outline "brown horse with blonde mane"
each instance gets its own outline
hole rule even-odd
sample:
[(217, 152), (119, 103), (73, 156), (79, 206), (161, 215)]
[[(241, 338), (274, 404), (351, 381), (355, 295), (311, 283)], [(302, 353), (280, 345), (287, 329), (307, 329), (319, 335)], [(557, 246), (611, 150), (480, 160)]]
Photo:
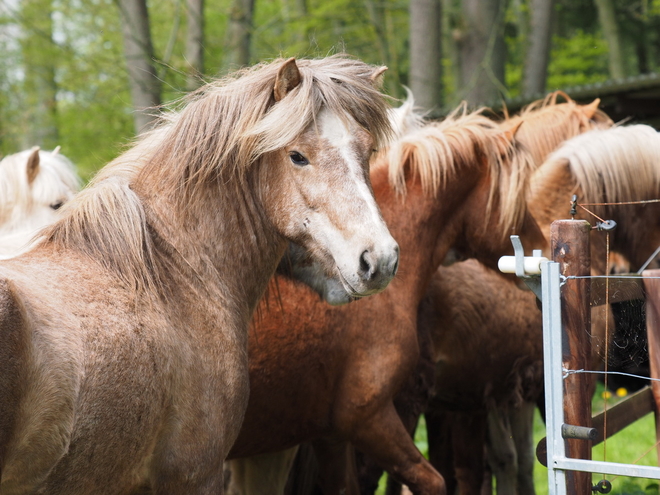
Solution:
[(93, 183), (62, 209), (62, 218), (46, 230), (33, 250), (0, 265), (0, 489), (1, 493), (98, 494), (132, 493), (147, 487), (159, 494), (207, 494), (223, 492), (223, 462), (238, 433), (248, 398), (247, 329), (252, 313), (290, 240), (301, 245), (356, 298), (383, 290), (395, 273), (399, 249), (383, 222), (368, 182), (368, 161), (373, 149), (384, 142), (389, 132), (386, 104), (374, 84), (382, 69), (339, 56), (319, 60), (280, 60), (254, 67), (205, 86), (190, 96), (181, 110), (165, 115), (160, 126), (100, 173)]
[(512, 251), (508, 237), (513, 231), (524, 235), (530, 245), (544, 242), (536, 226), (527, 213), (525, 199), (531, 157), (515, 151), (512, 136), (480, 113), (457, 112), (441, 123), (428, 124), (408, 132), (378, 156), (370, 171), (374, 192), (387, 223), (402, 247), (401, 266), (397, 276), (382, 294), (341, 307), (328, 307), (308, 288), (280, 276), (277, 280), (279, 302), (264, 301), (249, 333), (249, 352), (251, 393), (244, 424), (230, 455), (233, 473), (251, 473), (252, 487), (236, 487), (236, 493), (277, 493), (273, 486), (256, 488), (253, 482), (267, 478), (246, 466), (251, 461), (237, 458), (282, 450), (305, 441), (312, 441), (319, 463), (323, 494), (357, 494), (358, 488), (352, 471), (349, 442), (375, 459), (377, 463), (420, 495), (446, 493), (442, 478), (419, 453), (394, 407), (393, 397), (418, 363), (420, 348), (417, 340), (416, 311), (433, 272), (453, 246), (492, 265), (501, 254)]
[[(480, 494), (481, 479), (476, 452), (483, 451), (483, 443), (468, 440), (486, 436), (485, 426), (487, 421), (491, 452), (501, 444), (508, 445), (509, 461), (504, 463), (506, 449), (499, 447), (499, 455), (491, 465), (496, 473), (498, 490), (507, 493), (533, 493), (531, 429), (534, 405), (542, 389), (542, 354), (541, 319), (533, 294), (514, 291), (503, 279), (475, 263), (465, 263), (440, 270), (434, 280), (420, 311), (420, 323), (431, 329), (438, 363), (436, 404), (426, 412), (432, 462), (454, 482), (450, 473), (455, 470), (461, 494)], [(533, 178), (534, 211), (544, 231), (548, 232), (551, 221), (568, 216), (571, 195), (576, 193), (581, 203), (614, 203), (622, 201), (643, 201), (660, 197), (660, 172), (656, 165), (660, 159), (660, 138), (653, 128), (641, 125), (589, 131), (566, 142), (538, 169)], [(623, 255), (638, 269), (660, 244), (660, 232), (657, 221), (660, 209), (657, 203), (588, 207), (600, 217), (615, 220), (619, 226), (610, 234), (610, 249)], [(606, 233), (595, 231), (591, 238), (593, 274), (606, 274)], [(604, 335), (605, 306), (592, 310), (592, 319), (602, 321), (592, 327), (593, 349), (604, 360), (604, 340), (612, 337)], [(447, 416), (455, 417), (450, 434), (455, 435), (454, 456), (464, 460), (463, 465), (455, 459), (452, 466), (445, 442), (434, 440), (448, 437), (442, 425)], [(452, 284), (470, 277), (479, 277), (479, 285)], [(576, 217), (595, 223), (595, 218), (579, 208)], [(488, 353), (490, 364), (486, 368), (479, 357)], [(454, 321), (450, 330), (441, 322)]]
[[(498, 274), (491, 274), (476, 263), (472, 262), (449, 267), (439, 267), (425, 301), (421, 317), (434, 336), (434, 350), (437, 362), (437, 382), (438, 398), (425, 415), (430, 432), (429, 447), (433, 463), (445, 474), (450, 488), (458, 485), (460, 494), (475, 494), (480, 492), (484, 469), (484, 459), (480, 452), (486, 451), (500, 493), (508, 493), (517, 486), (521, 493), (533, 493), (532, 467), (534, 462), (532, 450), (527, 446), (531, 441), (531, 422), (534, 406), (532, 402), (521, 410), (521, 397), (534, 395), (530, 388), (524, 395), (517, 386), (507, 386), (523, 382), (531, 383), (539, 370), (537, 359), (541, 341), (526, 342), (512, 334), (510, 338), (502, 338), (517, 319), (529, 313), (535, 319), (536, 311), (517, 310), (518, 304), (529, 309), (527, 301), (532, 295), (511, 291), (511, 284)], [(558, 90), (527, 106), (517, 115), (506, 119), (501, 125), (506, 128), (520, 126), (515, 138), (534, 156), (535, 169), (540, 167), (551, 152), (568, 139), (593, 129), (610, 127), (614, 124), (605, 113), (598, 109), (599, 98), (587, 105), (580, 105)], [(451, 281), (478, 276), (484, 283), (478, 290), (462, 285), (451, 288), (451, 296), (447, 296)], [(496, 305), (490, 325), (484, 327), (486, 309), (493, 306), (493, 294), (509, 294), (504, 305)], [(547, 199), (533, 194), (528, 201), (534, 216)], [(472, 368), (473, 383), (462, 389), (463, 377), (461, 373)], [(471, 352), (473, 348), (488, 349), (488, 362)], [(555, 218), (562, 218), (567, 209), (554, 209)], [(509, 317), (496, 318), (504, 307)], [(464, 339), (467, 331), (473, 338)], [(526, 328), (535, 328), (532, 322)], [(469, 307), (475, 311), (462, 310)]]
[[(522, 448), (516, 449), (512, 442), (511, 428), (525, 429), (526, 422), (519, 426), (515, 421), (492, 417), (489, 427), (482, 393), (485, 389), (494, 397), (520, 397), (519, 393), (503, 386), (516, 382), (521, 364), (509, 359), (512, 355), (526, 356), (531, 347), (516, 337), (502, 341), (496, 336), (506, 334), (507, 326), (515, 318), (516, 310), (496, 297), (496, 309), (512, 312), (509, 320), (499, 328), (495, 320), (492, 326), (481, 326), (488, 318), (484, 316), (484, 309), (493, 306), (493, 294), (508, 294), (512, 301), (530, 295), (511, 290), (513, 285), (498, 274), (487, 272), (475, 262), (438, 267), (425, 301), (420, 341), (431, 331), (433, 338), (433, 350), (427, 354), (437, 362), (436, 393), (447, 400), (438, 401), (427, 413), (431, 461), (445, 476), (450, 493), (455, 490), (458, 476), (459, 493), (478, 493), (484, 476), (484, 446), (487, 432), (500, 433), (496, 442), (488, 445), (489, 454), (501, 493), (505, 493), (512, 472), (515, 486), (518, 468), (515, 460), (519, 459), (522, 472), (534, 461)], [(565, 140), (596, 127), (609, 127), (613, 123), (598, 107), (599, 99), (586, 106), (579, 105), (562, 93), (555, 92), (525, 108), (521, 113), (502, 122), (502, 128), (517, 129), (516, 140), (534, 156), (534, 166), (527, 170), (532, 173), (552, 150)], [(396, 399), (397, 408), (411, 430), (417, 423), (417, 414), (429, 393), (419, 389), (420, 376), (413, 376)], [(491, 292), (471, 291), (473, 284), (468, 283), (452, 285), (457, 280), (466, 280), (477, 276)], [(464, 371), (471, 368), (475, 371), (469, 374), (470, 387), (461, 388), (466, 378), (452, 371)], [(363, 476), (363, 486), (373, 486), (379, 473)], [(506, 378), (494, 385), (490, 378), (498, 375), (500, 369)], [(468, 351), (476, 346), (484, 352), (475, 354)], [(461, 401), (468, 403), (470, 409), (460, 406)], [(452, 407), (452, 397), (461, 399)], [(460, 311), (468, 306), (475, 311)], [(563, 97), (566, 101), (559, 104), (558, 97)], [(523, 444), (528, 440), (524, 437), (519, 443)], [(426, 368), (422, 363), (419, 373)], [(436, 293), (446, 297), (435, 297)]]

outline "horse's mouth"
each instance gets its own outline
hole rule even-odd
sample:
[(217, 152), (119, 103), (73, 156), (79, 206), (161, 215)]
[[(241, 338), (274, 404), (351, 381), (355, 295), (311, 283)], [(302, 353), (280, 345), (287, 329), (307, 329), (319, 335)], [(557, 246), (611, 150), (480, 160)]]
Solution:
[(352, 302), (356, 300), (360, 299), (367, 296), (359, 294), (357, 290), (352, 287), (350, 283), (346, 280), (340, 270), (337, 266), (336, 272), (337, 271), (339, 279), (346, 293), (347, 297), (349, 301), (347, 302)]

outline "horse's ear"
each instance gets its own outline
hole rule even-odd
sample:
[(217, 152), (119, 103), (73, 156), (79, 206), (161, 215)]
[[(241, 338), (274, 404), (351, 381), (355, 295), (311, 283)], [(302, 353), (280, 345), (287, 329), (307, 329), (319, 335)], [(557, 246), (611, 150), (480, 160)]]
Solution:
[(34, 147), (32, 152), (29, 157), (27, 163), (27, 175), (28, 183), (30, 184), (34, 181), (37, 176), (39, 172), (40, 157), (39, 156), (39, 147)]
[(302, 80), (302, 78), (296, 63), (295, 58), (292, 57), (283, 63), (277, 74), (273, 92), (275, 100), (278, 101), (282, 100), (289, 92), (300, 84)]
[(520, 128), (524, 121), (525, 120), (521, 120), (509, 128), (504, 131), (504, 134), (506, 138), (509, 142), (512, 142), (516, 134)]
[(369, 77), (369, 78), (371, 82), (374, 86), (380, 86), (382, 83), (382, 77), (384, 73), (389, 69), (385, 66), (381, 66), (374, 70), (374, 71)]
[(52, 155), (56, 155), (60, 152), (61, 146), (58, 145), (51, 153)]
[(600, 103), (600, 98), (596, 98), (593, 102), (583, 107), (583, 110), (588, 119), (592, 119), (596, 112)]

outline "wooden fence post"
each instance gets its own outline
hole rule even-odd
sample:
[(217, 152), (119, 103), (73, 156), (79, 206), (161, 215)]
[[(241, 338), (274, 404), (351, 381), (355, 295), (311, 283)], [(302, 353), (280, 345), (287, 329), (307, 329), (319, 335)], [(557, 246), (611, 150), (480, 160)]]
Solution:
[[(660, 279), (648, 277), (660, 277), (660, 270), (657, 269), (653, 270), (646, 270), (643, 272), (644, 280), (644, 285), (646, 292), (646, 323), (648, 348), (650, 368), (650, 377), (656, 379), (660, 378)], [(656, 407), (655, 413), (656, 431), (656, 439), (660, 441), (660, 383), (652, 380), (651, 385)], [(660, 444), (657, 448), (659, 458), (660, 460)]]
[[(579, 278), (566, 280), (561, 290), (563, 338), (563, 365), (565, 369), (572, 370), (590, 369), (591, 353), (590, 278)], [(583, 220), (558, 220), (551, 224), (551, 245), (553, 260), (560, 264), (560, 274), (564, 276), (590, 276), (590, 245), (589, 238), (591, 227), (589, 223)], [(564, 405), (565, 423), (569, 425), (591, 427), (592, 419), (591, 402), (594, 389), (594, 380), (586, 374), (571, 374), (564, 381)], [(567, 471), (567, 495), (584, 495), (592, 493), (591, 473)], [(566, 455), (571, 458), (591, 460), (592, 441), (571, 439), (566, 441)]]

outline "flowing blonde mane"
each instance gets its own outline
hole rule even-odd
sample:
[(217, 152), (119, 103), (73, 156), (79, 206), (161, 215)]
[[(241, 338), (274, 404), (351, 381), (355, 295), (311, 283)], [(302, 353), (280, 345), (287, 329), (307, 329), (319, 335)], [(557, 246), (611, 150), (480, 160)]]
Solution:
[[(610, 128), (613, 124), (612, 120), (602, 111), (591, 106), (597, 106), (597, 102), (585, 106), (578, 104), (562, 92), (557, 91), (547, 95), (544, 99), (531, 103), (517, 115), (506, 120), (501, 124), (506, 128), (511, 128), (524, 121), (516, 134), (516, 139), (523, 143), (532, 154), (537, 166), (541, 165), (550, 153), (554, 150), (564, 141), (592, 129), (599, 128)], [(567, 101), (561, 103), (556, 102), (560, 95)]]
[(391, 131), (385, 100), (370, 78), (377, 68), (357, 60), (338, 55), (324, 59), (296, 61), (302, 80), (279, 103), (274, 100), (273, 91), (278, 71), (285, 61), (280, 59), (245, 69), (203, 87), (178, 102), (180, 110), (166, 112), (155, 129), (145, 135), (130, 149), (101, 170), (86, 189), (67, 205), (61, 220), (44, 234), (56, 247), (77, 249), (119, 274), (131, 287), (154, 288), (157, 284), (150, 268), (155, 267), (154, 251), (146, 223), (145, 207), (130, 185), (143, 179), (157, 182), (164, 195), (170, 198), (181, 215), (204, 196), (198, 192), (216, 184), (218, 179), (245, 183), (246, 171), (266, 154), (286, 146), (314, 122), (321, 108), (326, 108), (343, 119), (352, 119), (371, 133), (377, 145), (386, 142)]
[(489, 217), (496, 202), (500, 203), (499, 231), (506, 235), (521, 224), (525, 212), (529, 178), (534, 168), (531, 155), (508, 137), (506, 132), (495, 122), (483, 115), (485, 108), (469, 113), (463, 104), (441, 122), (434, 122), (412, 130), (393, 142), (388, 151), (389, 176), (391, 185), (398, 193), (405, 194), (405, 172), (406, 168), (419, 177), (425, 194), (434, 194), (464, 167), (478, 167), (485, 160), (491, 180), (488, 203), (485, 215)]
[[(660, 198), (660, 134), (648, 125), (631, 125), (602, 130), (593, 130), (571, 139), (553, 153), (538, 172), (539, 180), (552, 174), (554, 170), (560, 169), (568, 164), (577, 186), (581, 191), (580, 203), (608, 203), (630, 201), (637, 201)], [(602, 206), (589, 207), (600, 216), (609, 214), (608, 207)]]

